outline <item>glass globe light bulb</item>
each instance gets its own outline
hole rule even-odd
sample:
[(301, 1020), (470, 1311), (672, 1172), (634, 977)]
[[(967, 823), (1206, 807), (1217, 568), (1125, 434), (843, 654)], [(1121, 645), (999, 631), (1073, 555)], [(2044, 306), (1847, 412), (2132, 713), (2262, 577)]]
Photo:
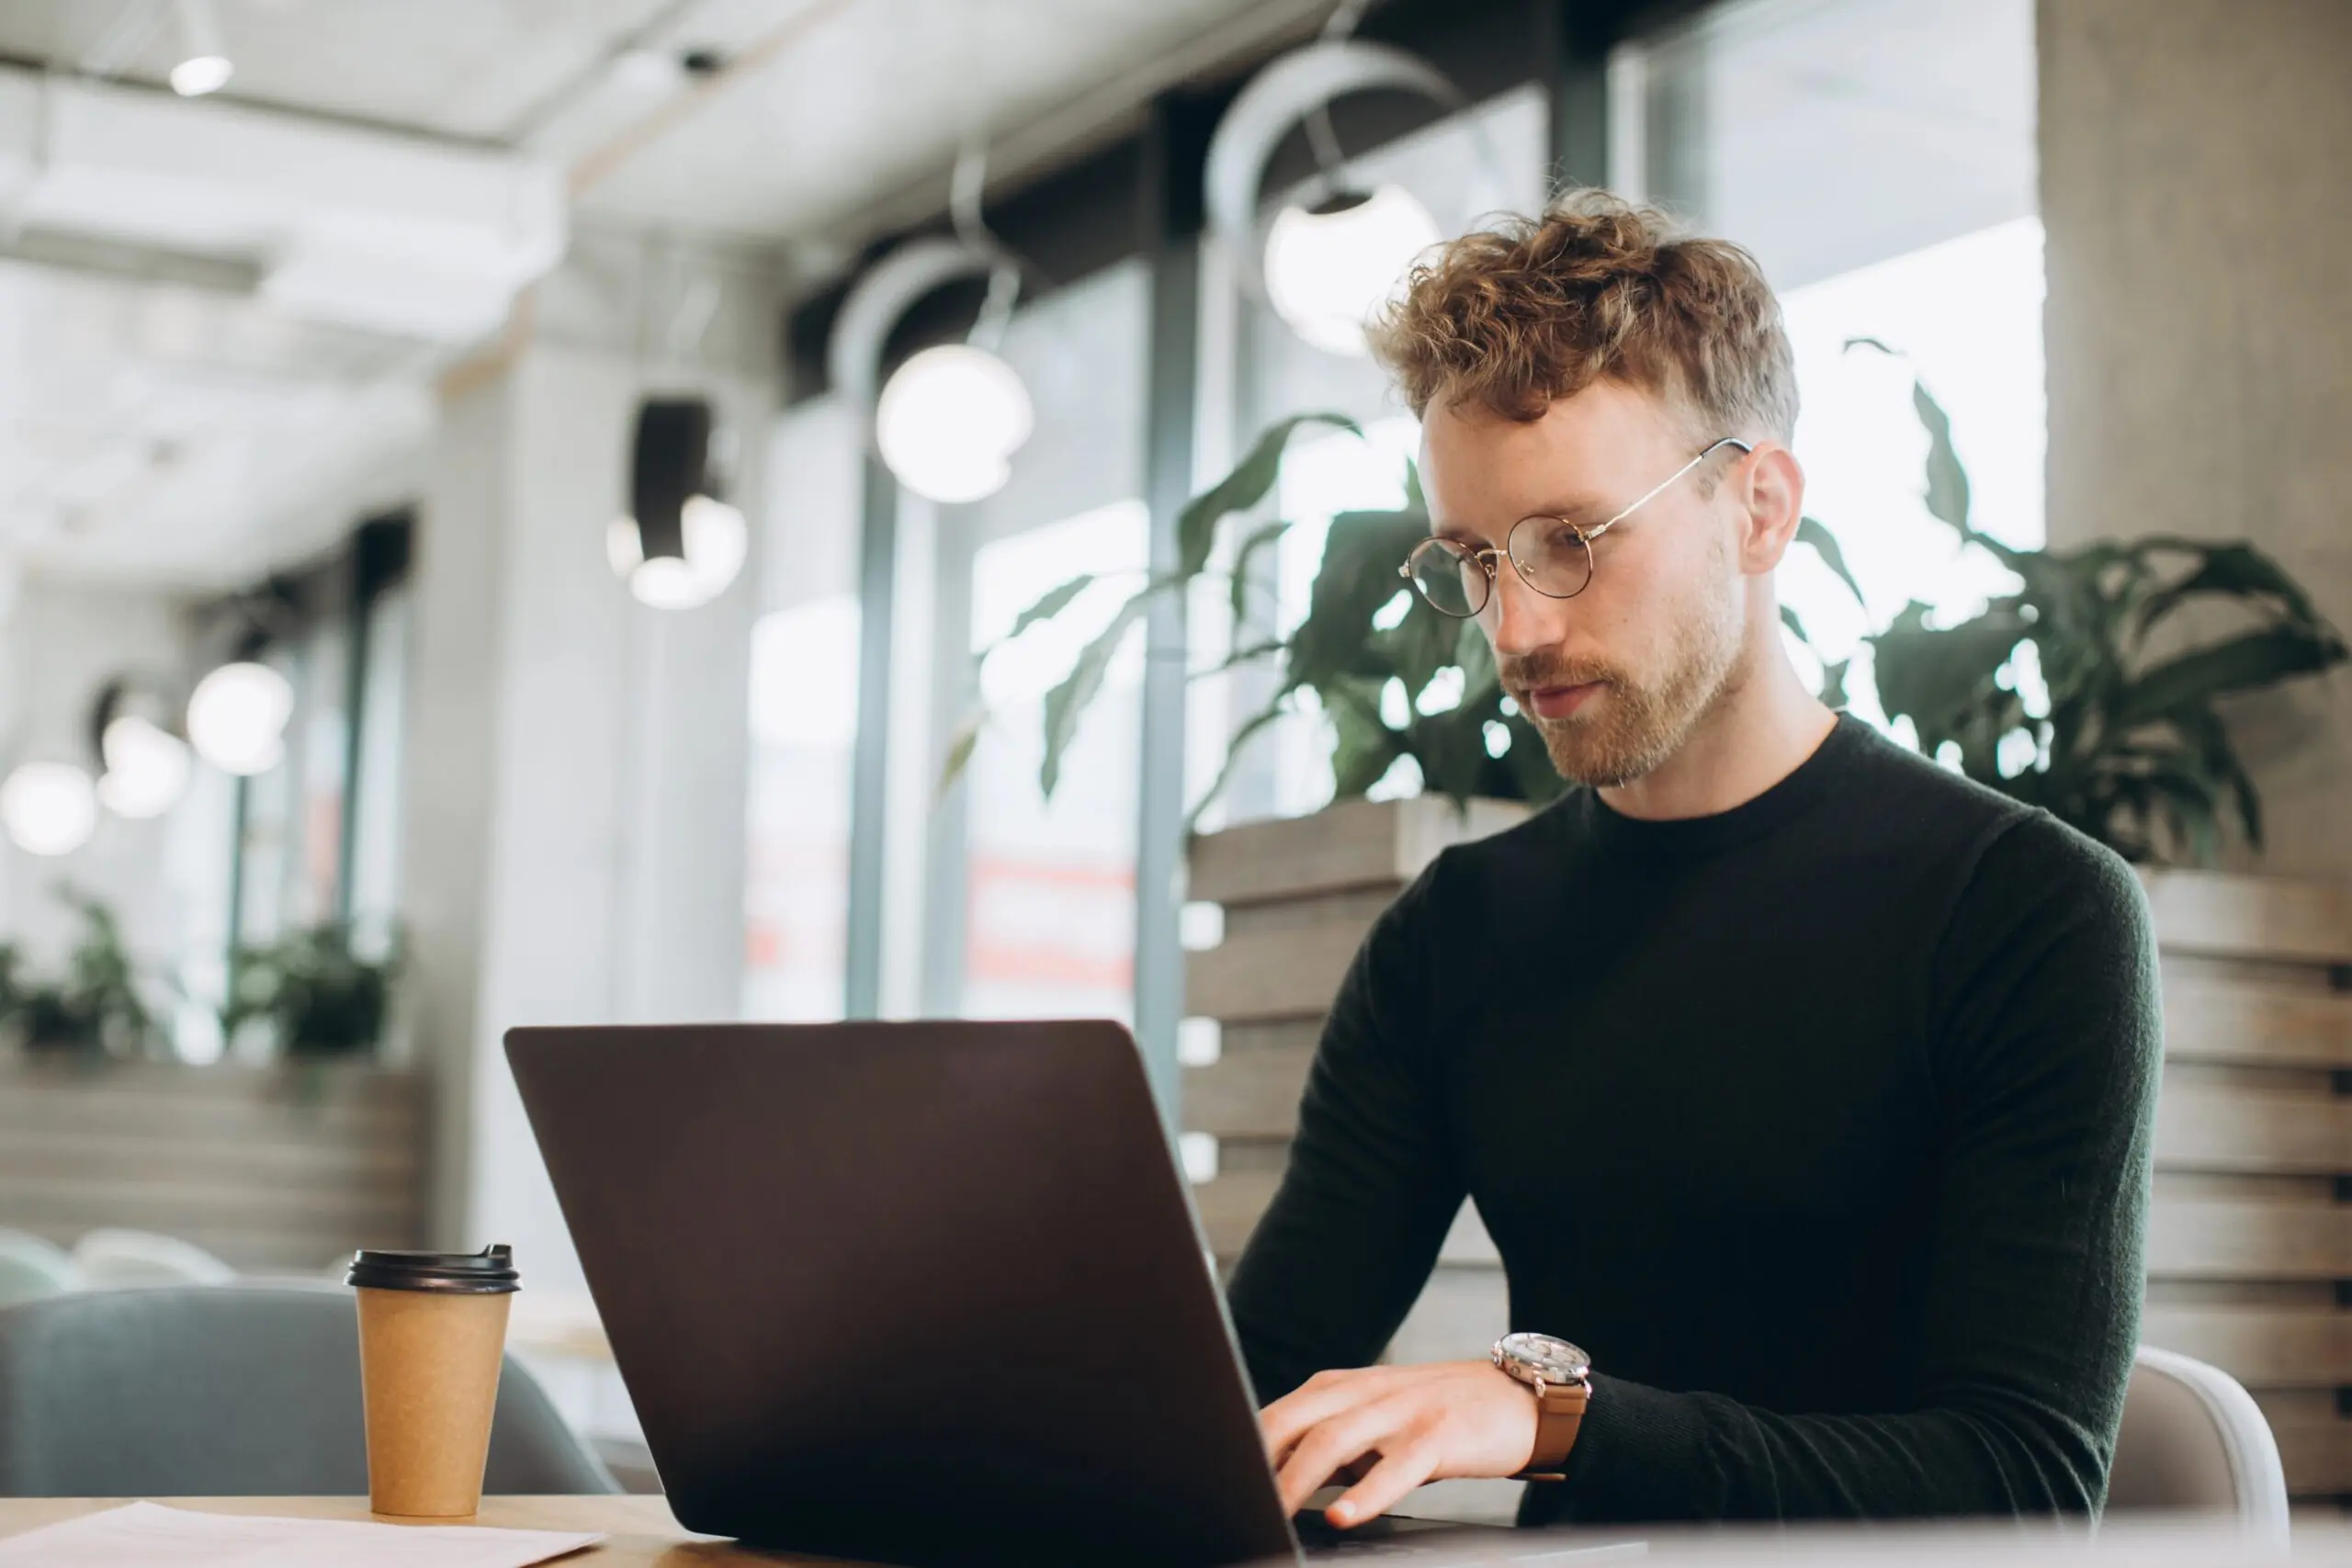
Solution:
[(241, 660), (217, 668), (199, 682), (188, 702), (187, 728), (195, 750), (209, 762), (232, 774), (248, 775), (267, 772), (284, 757), (283, 733), (294, 705), (294, 693), (285, 676), (266, 665)]
[(1035, 409), (1018, 373), (998, 355), (971, 344), (946, 344), (922, 350), (901, 366), (882, 389), (876, 410), (876, 440), (885, 462), (904, 486), (937, 502), (964, 503), (980, 500), (1001, 489), (1010, 477), (1010, 459), (1034, 433)]
[(87, 840), (97, 823), (97, 800), (88, 773), (74, 764), (53, 761), (32, 761), (19, 765), (0, 785), (0, 823), (18, 848), (31, 854), (51, 858), (70, 853)]
[(1327, 352), (1361, 357), (1370, 351), (1363, 333), (1368, 319), (1394, 296), (1417, 256), (1442, 239), (1436, 224), (1425, 207), (1401, 186), (1386, 183), (1368, 196), (1340, 197), (1312, 211), (1294, 204), (1283, 208), (1270, 228), (1263, 265), (1267, 295), (1275, 310), (1301, 339)]

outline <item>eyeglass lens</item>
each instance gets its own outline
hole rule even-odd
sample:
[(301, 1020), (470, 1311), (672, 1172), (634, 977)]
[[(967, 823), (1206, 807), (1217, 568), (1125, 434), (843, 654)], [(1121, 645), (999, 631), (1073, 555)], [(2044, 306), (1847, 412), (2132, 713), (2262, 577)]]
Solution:
[[(1589, 546), (1573, 527), (1556, 518), (1530, 517), (1516, 526), (1509, 541), (1510, 560), (1523, 580), (1544, 595), (1558, 598), (1574, 597), (1589, 585), (1593, 570)], [(1408, 560), (1411, 582), (1423, 600), (1441, 614), (1458, 618), (1473, 617), (1484, 609), (1493, 589), (1487, 568), (1471, 549), (1452, 540), (1429, 539), (1415, 548)]]

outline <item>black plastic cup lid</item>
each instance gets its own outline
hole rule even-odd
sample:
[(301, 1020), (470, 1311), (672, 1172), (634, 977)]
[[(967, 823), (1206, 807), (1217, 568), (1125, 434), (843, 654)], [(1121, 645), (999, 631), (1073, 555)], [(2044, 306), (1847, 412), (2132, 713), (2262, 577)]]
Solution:
[(442, 1293), (470, 1294), (509, 1293), (519, 1290), (519, 1276), (513, 1263), (511, 1247), (500, 1243), (473, 1255), (391, 1250), (361, 1250), (355, 1253), (345, 1281), (355, 1287)]

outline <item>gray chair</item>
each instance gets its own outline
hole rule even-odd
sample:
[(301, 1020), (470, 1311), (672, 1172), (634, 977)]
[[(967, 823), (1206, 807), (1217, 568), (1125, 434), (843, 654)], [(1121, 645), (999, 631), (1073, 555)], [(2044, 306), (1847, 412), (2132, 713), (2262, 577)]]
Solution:
[(45, 1238), (16, 1229), (0, 1228), (0, 1309), (26, 1301), (42, 1299), (82, 1288), (82, 1279), (71, 1255)]
[(2224, 1371), (2180, 1353), (2143, 1346), (2135, 1358), (2109, 1480), (2109, 1516), (2159, 1512), (2234, 1516), (2248, 1538), (2284, 1547), (2289, 1538), (2289, 1502), (2279, 1454), (2266, 1418), (2246, 1391)]
[[(350, 1292), (339, 1288), (213, 1286), (105, 1292), (55, 1297), (0, 1310), (0, 1496), (359, 1495), (368, 1491), (355, 1306)], [(484, 1489), (492, 1494), (607, 1494), (618, 1491), (610, 1474), (569, 1428), (533, 1377), (510, 1357), (502, 1373)]]

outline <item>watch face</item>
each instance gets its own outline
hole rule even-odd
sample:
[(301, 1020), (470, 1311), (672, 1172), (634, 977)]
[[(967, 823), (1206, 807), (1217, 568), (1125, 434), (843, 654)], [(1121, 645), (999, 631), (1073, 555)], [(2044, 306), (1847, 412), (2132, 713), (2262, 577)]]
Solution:
[(1555, 1384), (1580, 1382), (1589, 1374), (1591, 1361), (1585, 1352), (1574, 1344), (1548, 1336), (1531, 1333), (1515, 1333), (1505, 1337), (1498, 1346), (1500, 1355), (1546, 1382)]

